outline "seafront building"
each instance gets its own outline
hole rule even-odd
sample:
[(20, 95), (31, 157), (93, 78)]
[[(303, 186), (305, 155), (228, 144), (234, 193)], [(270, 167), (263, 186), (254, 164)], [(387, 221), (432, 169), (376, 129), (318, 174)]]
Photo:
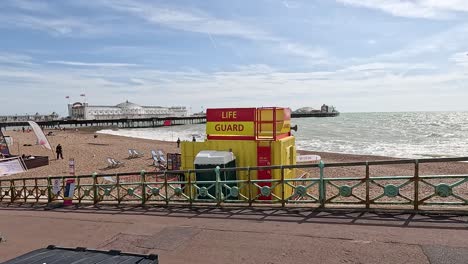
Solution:
[(90, 105), (87, 103), (76, 102), (72, 104), (68, 104), (69, 119), (92, 120), (128, 119), (151, 118), (178, 117), (189, 116), (186, 107), (180, 106), (165, 107), (159, 106), (141, 106), (137, 104), (128, 101), (112, 106), (108, 106)]
[(33, 115), (26, 114), (24, 115), (6, 115), (0, 116), (0, 122), (19, 122), (34, 121), (38, 122), (43, 121), (52, 121), (57, 120), (59, 119), (59, 115), (57, 113), (53, 112), (53, 113), (46, 115), (41, 114), (37, 113)]

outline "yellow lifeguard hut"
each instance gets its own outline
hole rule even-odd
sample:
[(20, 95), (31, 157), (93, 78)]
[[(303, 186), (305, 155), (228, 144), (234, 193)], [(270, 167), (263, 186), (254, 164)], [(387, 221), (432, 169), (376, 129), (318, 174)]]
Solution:
[[(282, 107), (266, 107), (261, 108), (232, 108), (208, 109), (206, 114), (207, 120), (206, 128), (207, 140), (203, 142), (181, 142), (182, 169), (187, 170), (195, 169), (194, 160), (201, 151), (222, 151), (231, 152), (236, 159), (235, 163), (237, 167), (250, 167), (280, 165), (294, 165), (296, 161), (295, 137), (291, 135), (291, 109)], [(280, 180), (282, 176), (280, 170), (259, 170), (250, 172), (250, 180), (247, 171), (240, 171), (236, 173), (237, 180), (243, 181), (252, 180)], [(295, 169), (286, 169), (283, 174), (284, 179), (290, 179), (295, 178)], [(293, 190), (290, 186), (284, 184), (284, 195), (287, 197), (291, 195)], [(270, 188), (273, 195), (281, 196), (282, 188)], [(271, 195), (261, 195), (259, 200), (272, 200)], [(258, 182), (259, 186), (272, 186), (271, 182)], [(254, 198), (260, 190), (256, 188), (250, 188)], [(197, 180), (195, 175), (190, 175), (192, 183)], [(243, 190), (245, 196), (247, 191)]]

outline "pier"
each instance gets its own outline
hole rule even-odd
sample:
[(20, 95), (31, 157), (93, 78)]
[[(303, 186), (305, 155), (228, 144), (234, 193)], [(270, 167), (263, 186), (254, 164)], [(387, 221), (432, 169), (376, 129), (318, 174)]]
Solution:
[[(134, 119), (119, 119), (97, 120), (65, 120), (43, 121), (36, 122), (43, 128), (54, 128), (58, 127), (69, 128), (92, 127), (107, 127), (130, 128), (141, 128), (158, 127), (170, 125), (177, 125), (200, 124), (206, 123), (206, 116), (191, 116), (189, 117), (176, 117), (156, 118)], [(29, 126), (28, 122), (5, 122), (0, 124), (0, 129), (5, 129), (8, 127), (16, 127)]]
[[(177, 117), (153, 118), (145, 118), (141, 119), (133, 118), (118, 119), (96, 120), (62, 120), (40, 121), (37, 122), (41, 127), (49, 129), (59, 127), (69, 128), (92, 127), (107, 127), (130, 128), (140, 128), (159, 127), (167, 125), (179, 125), (202, 124), (206, 123), (206, 116), (199, 115), (201, 116)], [(319, 112), (315, 113), (292, 113), (291, 117), (294, 118), (323, 117), (334, 117), (340, 114), (337, 112)], [(5, 129), (9, 127), (18, 127), (29, 126), (28, 122), (22, 121), (17, 122), (0, 122), (0, 129)]]
[(316, 117), (334, 117), (339, 116), (340, 113), (338, 112), (314, 112), (310, 113), (293, 113), (291, 114), (291, 118), (299, 118)]

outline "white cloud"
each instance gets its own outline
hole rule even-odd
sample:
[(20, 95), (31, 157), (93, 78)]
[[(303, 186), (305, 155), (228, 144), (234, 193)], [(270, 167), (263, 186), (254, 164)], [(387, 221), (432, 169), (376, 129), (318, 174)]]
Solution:
[(142, 79), (132, 78), (130, 78), (130, 81), (135, 84), (138, 85), (142, 85), (146, 84), (146, 81)]
[(122, 0), (116, 1), (100, 0), (97, 3), (117, 11), (124, 12), (145, 20), (150, 23), (160, 25), (179, 30), (214, 35), (239, 37), (247, 39), (274, 40), (276, 39), (266, 32), (244, 24), (232, 20), (217, 18), (198, 10), (186, 10), (167, 7), (163, 7), (143, 2)]
[(73, 18), (55, 18), (47, 16), (47, 17), (25, 15), (19, 14), (14, 14), (10, 15), (6, 15), (0, 16), (0, 27), (17, 27), (37, 30), (44, 31), (53, 35), (66, 35), (77, 36), (83, 34), (98, 33), (98, 31), (93, 25), (83, 21), (84, 20)]
[(54, 10), (49, 4), (43, 1), (31, 0), (2, 0), (3, 4), (10, 6), (14, 8), (26, 11), (41, 12), (49, 12)]
[(468, 12), (468, 2), (465, 0), (419, 0), (420, 4), (426, 6), (431, 7), (434, 9), (463, 12)]
[(354, 61), (366, 62), (385, 61), (400, 62), (413, 61), (417, 58), (424, 61), (430, 61), (435, 55), (442, 56), (446, 56), (446, 59), (454, 53), (466, 49), (468, 40), (468, 24), (460, 24), (441, 32), (436, 33), (409, 43), (409, 44), (397, 50), (377, 55), (369, 58), (359, 59), (354, 59)]
[[(118, 1), (100, 0), (95, 3), (109, 8), (135, 16), (153, 24), (179, 30), (205, 34), (215, 49), (217, 45), (212, 36), (225, 36), (241, 38), (250, 40), (263, 41), (274, 47), (284, 53), (309, 59), (314, 59), (316, 63), (324, 63), (326, 60), (315, 60), (328, 57), (327, 52), (321, 48), (314, 48), (279, 37), (253, 26), (239, 21), (217, 18), (202, 11), (198, 10), (189, 10), (181, 8), (174, 8), (158, 6), (157, 4), (150, 4), (143, 2), (122, 0)], [(294, 2), (288, 2), (291, 8), (298, 5)]]
[(351, 66), (347, 68), (346, 69), (346, 70), (353, 71), (380, 71), (401, 70), (403, 71), (409, 69), (434, 69), (434, 66), (428, 64), (406, 63), (383, 63), (375, 62), (377, 63), (372, 63), (356, 65)]
[(31, 57), (27, 55), (14, 53), (10, 53), (0, 52), (0, 64), (15, 64), (30, 65), (34, 64), (32, 63), (32, 59)]
[[(321, 48), (311, 48), (297, 43), (287, 42), (281, 42), (280, 44), (280, 48), (287, 53), (302, 57), (309, 59), (322, 59), (328, 57), (328, 52)], [(319, 62), (325, 62), (323, 61), (316, 61)]]
[(295, 9), (300, 7), (301, 6), (298, 2), (294, 1), (287, 0), (289, 1), (283, 1), (282, 3), (286, 8), (291, 9)]
[[(25, 68), (21, 66), (13, 66), (0, 69), (0, 86), (7, 88), (4, 96), (15, 99), (15, 93), (27, 93), (32, 95), (47, 94), (50, 98), (39, 107), (36, 101), (33, 107), (55, 111), (60, 111), (61, 107), (60, 103), (56, 103), (51, 107), (49, 100), (61, 101), (65, 95), (79, 94), (85, 86), (88, 99), (95, 104), (112, 104), (127, 99), (143, 104), (178, 105), (197, 107), (201, 104), (212, 107), (219, 106), (252, 106), (281, 105), (296, 108), (303, 106), (317, 106), (324, 102), (330, 102), (347, 111), (358, 111), (364, 108), (376, 111), (389, 111), (388, 106), (398, 105), (400, 96), (417, 101), (421, 94), (439, 94), (443, 92), (451, 102), (438, 102), (447, 105), (462, 105), (460, 99), (468, 97), (468, 91), (455, 89), (457, 83), (465, 83), (468, 79), (462, 54), (454, 54), (454, 61), (459, 63), (443, 71), (434, 71), (431, 65), (421, 64), (375, 62), (367, 64), (359, 64), (330, 71), (319, 71), (289, 72), (276, 69), (267, 65), (244, 65), (230, 71), (200, 71), (196, 70), (176, 71), (164, 71), (147, 68), (100, 67), (94, 68), (81, 67), (61, 68), (49, 68), (45, 65)], [(419, 69), (419, 71), (407, 73), (407, 69)], [(6, 108), (15, 111), (14, 103)], [(23, 105), (29, 105), (27, 97)], [(368, 104), (363, 106), (355, 102)], [(435, 104), (433, 110), (438, 110)], [(407, 110), (402, 106), (401, 111)], [(390, 102), (384, 100), (396, 100)]]
[(460, 52), (453, 55), (450, 59), (453, 62), (457, 65), (468, 68), (468, 51), (464, 51), (466, 52)]
[(464, 0), (335, 0), (338, 2), (349, 5), (379, 10), (395, 16), (415, 18), (441, 19), (454, 18), (456, 14), (452, 12), (468, 12), (468, 1)]
[[(38, 15), (37, 12), (15, 13), (0, 15), (0, 27), (17, 27), (42, 31), (56, 36), (77, 37), (101, 37), (111, 34), (130, 34), (136, 30), (130, 28), (136, 24), (128, 23), (129, 16), (141, 19), (149, 24), (182, 31), (205, 34), (215, 49), (219, 47), (213, 36), (233, 37), (248, 40), (252, 40), (264, 43), (268, 47), (272, 47), (277, 51), (309, 60), (314, 60), (315, 64), (325, 62), (328, 55), (324, 48), (310, 47), (278, 36), (245, 22), (215, 17), (200, 10), (181, 7), (173, 7), (163, 6), (159, 4), (140, 1), (116, 0), (96, 0), (92, 2), (72, 2), (80, 7), (92, 8), (103, 15), (95, 18), (67, 16), (54, 6), (38, 4), (38, 8), (33, 4), (29, 7), (28, 2), (11, 2), (23, 11), (30, 7), (31, 11), (37, 10), (47, 10), (52, 13), (45, 15)], [(138, 33), (141, 34), (145, 31), (157, 30), (157, 27), (146, 27), (138, 24)], [(288, 2), (291, 7), (296, 6), (295, 2)], [(154, 48), (150, 52), (155, 53)], [(114, 12), (109, 14), (108, 10)], [(122, 21), (126, 25), (120, 24)]]
[(91, 63), (87, 62), (67, 61), (47, 61), (47, 63), (54, 64), (58, 64), (70, 66), (74, 66), (91, 67), (127, 67), (138, 66), (137, 64), (119, 63), (111, 63), (103, 62)]

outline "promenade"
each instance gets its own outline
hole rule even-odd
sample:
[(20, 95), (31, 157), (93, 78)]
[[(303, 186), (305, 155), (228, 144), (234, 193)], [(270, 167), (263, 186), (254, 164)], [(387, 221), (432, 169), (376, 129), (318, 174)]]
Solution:
[(180, 207), (163, 208), (159, 207), (120, 207), (108, 206), (48, 209), (43, 206), (37, 207), (17, 205), (13, 206), (1, 205), (0, 210), (0, 233), (3, 237), (0, 247), (0, 262), (51, 244), (70, 247), (84, 247), (102, 249), (116, 249), (128, 252), (159, 254), (160, 263), (358, 263), (468, 263), (468, 216), (453, 214), (418, 214), (395, 212), (366, 212), (347, 210), (319, 211), (297, 208), (220, 208), (198, 207), (194, 208)]

